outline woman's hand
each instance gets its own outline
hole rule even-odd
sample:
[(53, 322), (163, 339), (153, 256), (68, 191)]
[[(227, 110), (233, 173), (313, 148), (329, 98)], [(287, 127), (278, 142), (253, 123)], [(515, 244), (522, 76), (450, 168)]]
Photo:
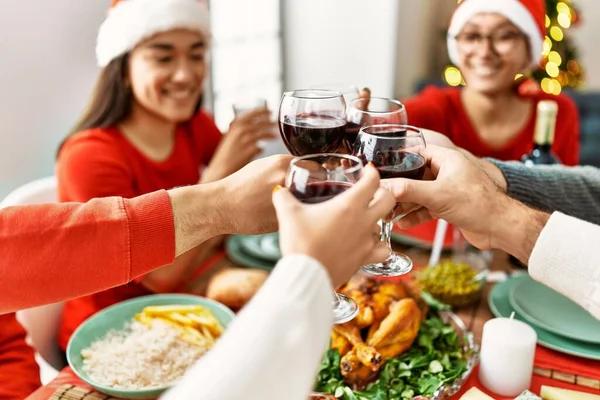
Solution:
[(378, 171), (370, 164), (364, 168), (364, 175), (352, 188), (330, 200), (319, 204), (304, 204), (295, 199), (288, 189), (282, 188), (272, 195), (279, 223), (280, 243), (282, 254), (305, 254), (321, 262), (330, 275), (334, 287), (345, 282), (362, 266), (370, 262), (384, 261), (390, 255), (386, 244), (380, 241), (380, 229), (377, 222), (388, 214), (396, 202), (390, 192), (379, 188), (380, 181)]
[(252, 111), (236, 119), (230, 124), (229, 131), (225, 134), (210, 163), (203, 172), (200, 183), (206, 183), (215, 181), (224, 178), (237, 171), (251, 161), (262, 151), (259, 142), (266, 140), (271, 140), (275, 138), (275, 131), (276, 123), (270, 120), (270, 111), (266, 108), (261, 108)]

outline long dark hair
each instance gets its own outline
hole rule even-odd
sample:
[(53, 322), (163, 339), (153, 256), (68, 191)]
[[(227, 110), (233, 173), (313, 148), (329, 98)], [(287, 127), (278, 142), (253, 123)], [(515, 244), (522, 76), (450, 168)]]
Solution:
[[(128, 117), (131, 112), (134, 97), (131, 89), (127, 82), (127, 77), (129, 53), (127, 53), (114, 59), (105, 67), (101, 71), (92, 94), (91, 100), (83, 115), (79, 121), (64, 140), (60, 143), (57, 153), (57, 158), (67, 139), (75, 133), (94, 128), (106, 128), (115, 126), (121, 123)], [(200, 110), (203, 102), (203, 95), (201, 95), (193, 113), (195, 114)]]
[(69, 137), (78, 132), (89, 129), (96, 128), (105, 128), (117, 125), (122, 122), (127, 118), (131, 111), (133, 99), (133, 95), (127, 83), (127, 65), (129, 54), (127, 53), (114, 59), (105, 67), (101, 71), (92, 94), (90, 103), (79, 121), (60, 145), (58, 149), (57, 156), (65, 142)]

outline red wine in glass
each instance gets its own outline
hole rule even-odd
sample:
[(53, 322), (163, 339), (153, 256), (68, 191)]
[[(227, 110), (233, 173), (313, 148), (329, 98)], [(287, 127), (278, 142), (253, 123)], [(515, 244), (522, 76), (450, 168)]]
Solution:
[(291, 191), (294, 196), (303, 203), (312, 204), (320, 203), (331, 199), (336, 196), (351, 188), (351, 183), (341, 182), (323, 181), (325, 182), (312, 182), (307, 184), (302, 191), (295, 187)]
[(373, 162), (380, 174), (381, 179), (399, 178), (403, 178), (421, 180), (425, 172), (426, 166), (424, 158), (420, 155), (415, 153), (400, 151), (391, 151), (386, 153), (382, 153), (380, 157)]
[[(303, 203), (314, 204), (328, 201), (352, 187), (353, 183), (358, 181), (362, 174), (363, 164), (358, 157), (345, 154), (312, 154), (296, 158), (291, 162), (286, 178), (286, 186), (295, 197)], [(355, 317), (358, 312), (358, 305), (354, 300), (346, 296), (334, 293), (333, 300), (333, 311), (334, 323), (344, 323)]]
[(284, 143), (291, 153), (297, 155), (302, 155), (322, 153), (331, 153), (337, 151), (344, 139), (346, 123), (344, 119), (327, 116), (310, 115), (306, 116), (297, 116), (293, 122), (287, 119), (280, 123), (280, 127), (283, 134)]
[(401, 102), (392, 99), (377, 97), (370, 97), (369, 99), (355, 98), (348, 103), (347, 112), (347, 116), (346, 139), (350, 145), (350, 149), (354, 145), (361, 127), (375, 125), (387, 124), (406, 125), (407, 119), (406, 111), (404, 106)]
[(312, 89), (296, 90), (284, 93), (279, 107), (279, 128), (284, 143), (292, 154), (299, 156), (322, 153), (335, 153), (345, 143), (346, 117), (345, 113), (346, 107), (342, 93), (330, 90)]
[(361, 126), (359, 124), (352, 122), (348, 122), (346, 125), (346, 130), (345, 135), (346, 139), (350, 145), (350, 149), (355, 142), (358, 136), (359, 131)]

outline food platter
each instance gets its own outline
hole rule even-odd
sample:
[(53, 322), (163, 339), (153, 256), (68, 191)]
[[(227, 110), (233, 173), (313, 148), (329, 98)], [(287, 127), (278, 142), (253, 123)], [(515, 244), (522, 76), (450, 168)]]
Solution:
[(449, 311), (436, 308), (434, 303), (429, 304), (415, 291), (405, 285), (397, 283), (375, 283), (367, 278), (347, 285), (339, 291), (359, 302), (359, 315), (348, 323), (334, 326), (330, 346), (322, 361), (315, 385), (315, 392), (331, 395), (344, 400), (445, 399), (457, 393), (465, 383), (478, 361), (479, 349), (472, 334), (457, 315)]

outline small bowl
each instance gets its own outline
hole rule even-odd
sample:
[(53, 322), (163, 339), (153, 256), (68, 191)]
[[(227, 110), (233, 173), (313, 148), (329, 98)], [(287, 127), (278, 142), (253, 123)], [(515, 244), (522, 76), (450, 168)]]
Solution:
[(158, 305), (201, 305), (210, 310), (225, 328), (233, 319), (235, 314), (224, 305), (215, 301), (198, 296), (181, 294), (163, 294), (139, 297), (119, 303), (98, 312), (84, 322), (73, 334), (68, 344), (66, 353), (68, 364), (78, 377), (98, 391), (114, 397), (128, 399), (156, 399), (173, 384), (143, 389), (124, 389), (108, 387), (91, 380), (83, 369), (83, 359), (81, 355), (82, 349), (89, 347), (91, 343), (103, 337), (111, 330), (122, 330), (144, 307)]
[[(437, 265), (427, 267), (421, 271), (417, 272), (417, 282), (421, 288), (429, 293), (435, 298), (441, 302), (454, 307), (462, 307), (470, 305), (479, 300), (486, 283), (487, 277), (489, 273), (489, 261), (487, 257), (480, 252), (469, 252), (459, 255), (454, 255), (452, 258), (443, 260)], [(468, 279), (463, 278), (454, 280), (451, 279), (452, 274), (450, 273), (451, 265), (454, 265), (458, 269), (465, 271), (468, 269)], [(424, 279), (427, 274), (433, 272), (430, 268), (445, 268), (438, 275), (442, 280), (428, 281)]]

